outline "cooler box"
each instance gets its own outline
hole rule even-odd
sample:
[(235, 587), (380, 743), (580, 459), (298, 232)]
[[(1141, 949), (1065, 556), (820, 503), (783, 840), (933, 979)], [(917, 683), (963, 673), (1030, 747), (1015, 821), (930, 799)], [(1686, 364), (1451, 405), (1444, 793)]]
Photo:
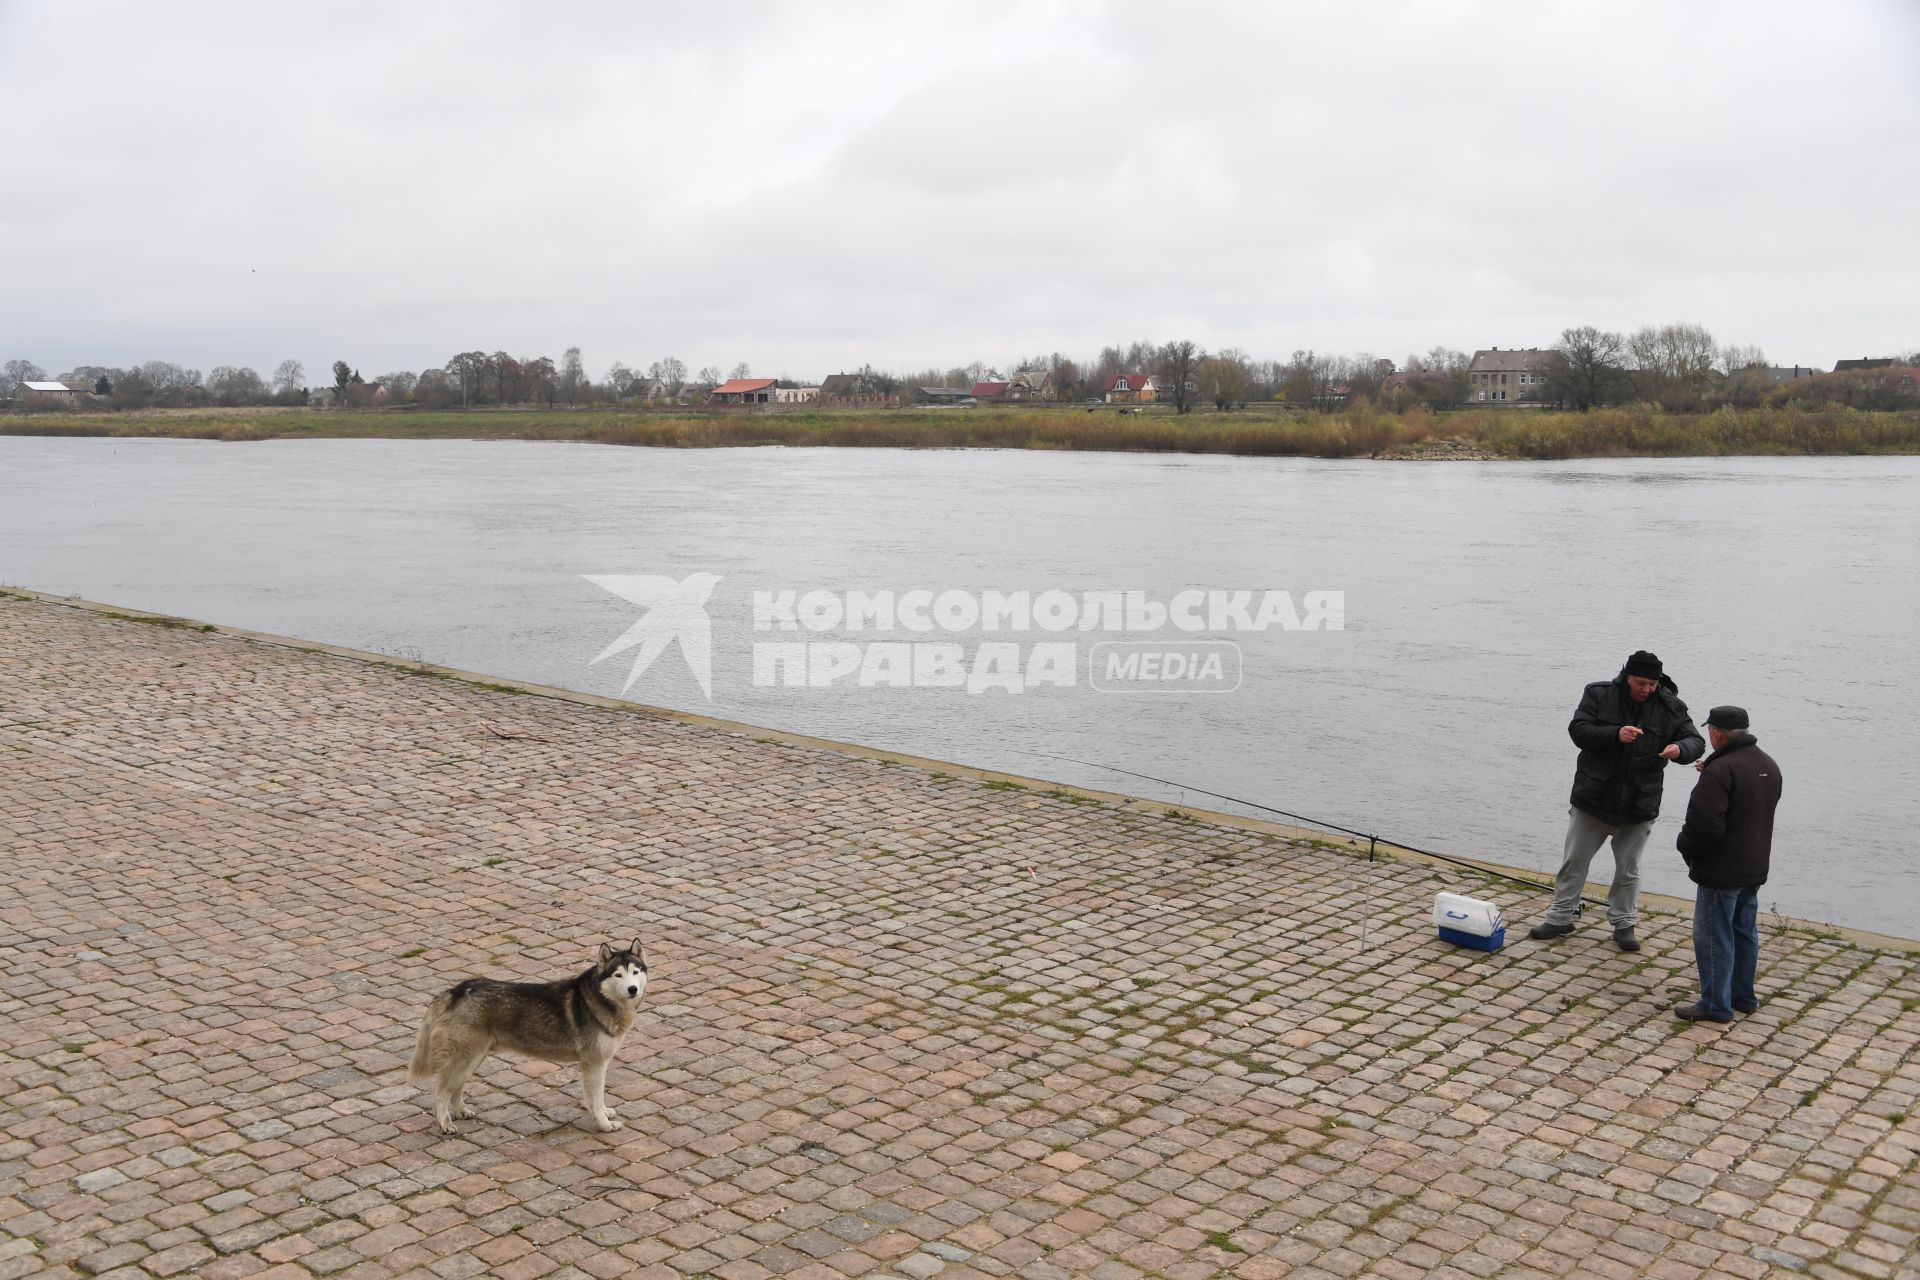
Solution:
[(1435, 896), (1434, 919), (1440, 940), (1460, 946), (1486, 951), (1497, 951), (1504, 945), (1504, 922), (1498, 906), (1493, 902), (1441, 891)]

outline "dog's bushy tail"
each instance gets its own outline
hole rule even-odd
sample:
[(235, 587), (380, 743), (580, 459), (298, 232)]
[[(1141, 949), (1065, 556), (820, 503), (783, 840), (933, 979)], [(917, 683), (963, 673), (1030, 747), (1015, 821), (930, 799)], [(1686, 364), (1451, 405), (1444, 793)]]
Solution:
[(422, 1023), (416, 1039), (415, 1050), (408, 1069), (409, 1082), (422, 1083), (436, 1074), (432, 1051), (433, 1031), (452, 1005), (452, 992), (445, 992), (435, 999)]

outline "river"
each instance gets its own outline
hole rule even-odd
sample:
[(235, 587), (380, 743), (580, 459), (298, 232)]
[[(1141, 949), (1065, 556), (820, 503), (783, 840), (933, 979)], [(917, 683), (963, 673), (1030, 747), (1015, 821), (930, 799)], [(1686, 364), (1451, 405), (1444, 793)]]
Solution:
[[(619, 696), (638, 650), (593, 661), (645, 611), (589, 578), (715, 575), (710, 597), (711, 698), (701, 689), (684, 639), (654, 658), (625, 695), (635, 700), (911, 753), (1159, 798), (1234, 807), (1114, 771), (1155, 775), (1426, 847), (1549, 872), (1557, 865), (1574, 755), (1565, 727), (1585, 682), (1612, 677), (1632, 649), (1656, 650), (1699, 719), (1717, 702), (1743, 704), (1786, 778), (1765, 909), (1906, 936), (1920, 934), (1920, 679), (1920, 458), (1778, 458), (1429, 464), (1054, 452), (758, 449), (683, 451), (524, 442), (334, 440), (247, 442), (0, 437), (0, 582)], [(1021, 632), (755, 629), (754, 592), (803, 595), (917, 591), (959, 607), (990, 592), (1093, 604), (1086, 593), (1140, 593), (1142, 619), (1185, 593), (1284, 593), (1303, 624), (1251, 630), (1231, 609), (1196, 632), (1095, 629)], [(878, 643), (953, 643), (990, 676), (987, 645), (1075, 645), (1072, 683), (1003, 688), (862, 686), (857, 671), (823, 687), (768, 686), (794, 669), (765, 645), (837, 643), (875, 663)], [(1236, 687), (1093, 688), (1094, 643), (1115, 640), (1173, 646), (1219, 640)], [(1690, 895), (1673, 841), (1694, 773), (1674, 767), (1642, 874), (1647, 889)], [(1337, 593), (1341, 609), (1313, 617), (1308, 592)]]

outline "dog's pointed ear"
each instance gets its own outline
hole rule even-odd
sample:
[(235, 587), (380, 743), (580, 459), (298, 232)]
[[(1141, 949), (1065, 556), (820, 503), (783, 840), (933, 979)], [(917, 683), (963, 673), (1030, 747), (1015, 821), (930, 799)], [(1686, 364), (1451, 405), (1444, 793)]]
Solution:
[(631, 944), (630, 951), (640, 959), (642, 964), (645, 965), (646, 959), (644, 948), (641, 938), (636, 936)]
[(600, 946), (598, 956), (598, 962), (603, 966), (610, 962), (615, 953), (613, 947), (609, 944), (603, 942)]

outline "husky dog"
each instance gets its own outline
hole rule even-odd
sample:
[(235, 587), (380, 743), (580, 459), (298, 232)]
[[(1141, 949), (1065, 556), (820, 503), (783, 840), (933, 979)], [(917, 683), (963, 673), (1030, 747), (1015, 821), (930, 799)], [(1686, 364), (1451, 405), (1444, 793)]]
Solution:
[(455, 1133), (454, 1121), (469, 1115), (462, 1102), (462, 1089), (489, 1051), (501, 1049), (548, 1061), (580, 1063), (582, 1101), (600, 1132), (620, 1129), (624, 1125), (604, 1103), (604, 1084), (608, 1065), (631, 1027), (648, 981), (648, 968), (639, 938), (624, 950), (602, 943), (595, 963), (572, 979), (548, 983), (511, 983), (478, 978), (466, 980), (435, 998), (420, 1029), (408, 1074), (414, 1084), (439, 1076), (434, 1109), (440, 1130)]

